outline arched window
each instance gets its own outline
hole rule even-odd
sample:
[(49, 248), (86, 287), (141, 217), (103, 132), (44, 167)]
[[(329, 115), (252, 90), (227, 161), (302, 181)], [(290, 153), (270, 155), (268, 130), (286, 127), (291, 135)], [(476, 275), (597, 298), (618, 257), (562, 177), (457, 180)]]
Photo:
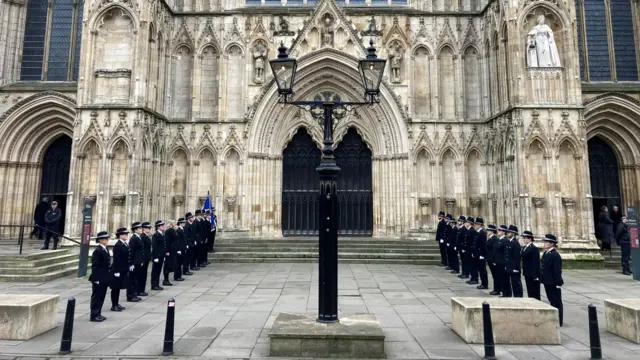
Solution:
[(82, 28), (82, 17), (84, 0), (51, 0), (49, 7), (47, 1), (28, 1), (20, 80), (27, 81), (75, 81), (78, 77)]

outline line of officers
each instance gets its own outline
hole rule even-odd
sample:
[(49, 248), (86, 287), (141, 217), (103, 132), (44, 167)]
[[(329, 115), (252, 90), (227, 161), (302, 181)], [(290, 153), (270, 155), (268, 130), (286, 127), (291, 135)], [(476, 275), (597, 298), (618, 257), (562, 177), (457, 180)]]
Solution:
[(483, 218), (460, 216), (457, 220), (450, 214), (439, 211), (436, 239), (439, 243), (441, 258), (441, 266), (462, 279), (469, 279), (466, 284), (477, 285), (477, 289), (488, 289), (488, 274), (486, 269), (488, 265), (493, 281), (493, 290), (489, 294), (504, 297), (523, 297), (522, 275), (525, 279), (528, 297), (540, 300), (540, 284), (544, 285), (545, 291), (550, 304), (558, 309), (560, 327), (563, 323), (563, 308), (561, 288), (564, 284), (562, 276), (562, 258), (556, 249), (557, 241), (556, 235), (548, 234), (543, 237), (544, 251), (541, 261), (539, 249), (534, 244), (534, 237), (531, 231), (523, 231), (522, 236), (524, 246), (520, 245), (518, 229), (515, 225), (487, 226), (485, 231)]
[(152, 235), (152, 225), (148, 222), (134, 222), (131, 227), (131, 235), (126, 228), (118, 228), (115, 234), (117, 241), (113, 248), (113, 257), (108, 250), (109, 234), (104, 231), (97, 233), (96, 240), (99, 244), (92, 253), (92, 272), (89, 278), (92, 286), (90, 321), (99, 322), (106, 320), (101, 311), (106, 297), (107, 289), (111, 287), (111, 311), (120, 312), (125, 309), (119, 302), (121, 288), (125, 289), (127, 302), (140, 302), (142, 297), (147, 296), (146, 287), (149, 263), (151, 263), (151, 289), (157, 291), (165, 290), (160, 285), (160, 273), (164, 275), (163, 286), (174, 286), (168, 279), (172, 272), (174, 281), (184, 281), (183, 275), (189, 276), (210, 264), (208, 260), (208, 252), (215, 252), (214, 245), (216, 230), (216, 216), (210, 211), (196, 210), (194, 215), (190, 212), (176, 221), (170, 220), (167, 225), (163, 220), (156, 221), (154, 225), (155, 230)]

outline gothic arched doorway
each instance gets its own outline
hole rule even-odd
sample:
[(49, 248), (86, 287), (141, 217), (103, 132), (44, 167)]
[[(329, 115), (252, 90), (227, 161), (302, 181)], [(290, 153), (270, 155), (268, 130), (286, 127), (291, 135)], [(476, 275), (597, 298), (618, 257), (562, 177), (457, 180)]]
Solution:
[[(621, 207), (620, 181), (618, 160), (614, 151), (609, 144), (600, 137), (596, 136), (588, 140), (588, 148), (591, 190), (596, 233), (596, 237), (599, 238), (598, 223), (598, 216), (601, 206), (606, 205), (611, 211), (611, 207), (615, 205)], [(620, 207), (620, 211), (625, 211)]]
[(68, 189), (72, 143), (71, 137), (64, 135), (59, 137), (49, 145), (44, 155), (42, 163), (42, 173), (40, 189), (40, 199), (47, 197), (50, 202), (54, 200), (58, 202), (58, 206), (62, 211), (62, 216), (60, 224), (59, 232), (63, 232), (65, 218), (66, 198)]

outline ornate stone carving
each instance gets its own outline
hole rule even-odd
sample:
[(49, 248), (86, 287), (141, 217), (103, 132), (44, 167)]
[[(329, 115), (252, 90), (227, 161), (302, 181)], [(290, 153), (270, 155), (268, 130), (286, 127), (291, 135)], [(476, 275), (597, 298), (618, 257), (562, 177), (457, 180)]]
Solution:
[(431, 199), (429, 198), (419, 198), (418, 201), (420, 205), (421, 206), (425, 207), (430, 205)]
[(94, 71), (94, 75), (97, 77), (115, 78), (124, 77), (131, 77), (131, 69), (98, 69)]
[(404, 53), (404, 49), (399, 41), (395, 41), (390, 44), (389, 51), (390, 60), (391, 78), (391, 83), (398, 83), (402, 82), (402, 61)]
[(378, 29), (377, 22), (374, 16), (373, 15), (369, 21), (369, 24), (367, 30), (365, 30), (361, 31), (361, 35), (364, 36), (368, 37), (375, 36), (382, 36), (382, 32)]
[(182, 195), (174, 195), (172, 199), (172, 204), (175, 206), (180, 206), (184, 204), (184, 196)]
[(328, 46), (329, 47), (333, 47), (334, 43), (334, 31), (335, 19), (328, 13), (323, 16), (322, 24), (323, 22), (322, 35), (322, 47)]
[(95, 205), (97, 198), (97, 196), (95, 195), (88, 195), (84, 197), (84, 202), (89, 204), (91, 205)]
[(574, 198), (566, 197), (562, 197), (562, 202), (563, 206), (567, 208), (571, 208), (575, 207), (576, 203), (576, 202)]
[(237, 196), (226, 196), (225, 200), (228, 206), (234, 206), (236, 204), (237, 200)]
[(125, 204), (126, 200), (126, 195), (122, 194), (116, 194), (111, 196), (111, 198), (113, 205), (118, 206), (122, 206)]
[(447, 208), (451, 208), (455, 207), (456, 203), (456, 199), (452, 198), (446, 198), (445, 200), (445, 204)]
[(203, 207), (206, 200), (206, 197), (199, 197), (198, 200), (200, 209), (201, 208)]
[(478, 209), (481, 205), (482, 201), (481, 198), (477, 197), (474, 197), (470, 198), (470, 203), (472, 208), (474, 209)]
[(544, 205), (546, 201), (546, 198), (542, 197), (532, 197), (531, 200), (535, 208), (542, 208)]
[(267, 54), (267, 48), (266, 44), (262, 41), (257, 41), (254, 45), (252, 50), (252, 54), (254, 61), (254, 71), (253, 82), (256, 84), (262, 84), (265, 79), (264, 73), (265, 65), (265, 61)]
[(545, 15), (539, 15), (537, 19), (537, 25), (535, 25), (527, 35), (527, 67), (561, 67), (561, 64), (559, 55), (553, 32), (549, 26), (545, 24)]
[(289, 27), (289, 23), (285, 20), (283, 16), (280, 16), (279, 21), (279, 25), (280, 29), (279, 30), (274, 32), (275, 37), (276, 36), (294, 36), (295, 32), (290, 30)]

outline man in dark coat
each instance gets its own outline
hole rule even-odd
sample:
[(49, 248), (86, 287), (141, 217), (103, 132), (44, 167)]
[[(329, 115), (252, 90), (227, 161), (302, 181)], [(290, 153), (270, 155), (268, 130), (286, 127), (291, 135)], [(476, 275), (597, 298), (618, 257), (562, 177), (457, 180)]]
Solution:
[(129, 262), (129, 247), (127, 243), (127, 239), (129, 233), (126, 228), (119, 228), (116, 232), (116, 236), (118, 240), (113, 249), (113, 264), (111, 269), (112, 277), (110, 285), (112, 290), (111, 293), (111, 298), (112, 304), (111, 311), (119, 312), (126, 309), (119, 304), (120, 289), (129, 289), (129, 272), (131, 264)]
[(628, 218), (624, 215), (618, 225), (615, 236), (616, 242), (621, 248), (621, 259), (622, 271), (624, 275), (632, 275), (631, 269), (629, 264), (630, 256), (630, 247), (631, 243), (630, 238), (630, 233), (628, 227)]
[(610, 216), (613, 222), (613, 229), (615, 232), (618, 226), (618, 225), (622, 220), (623, 215), (620, 210), (618, 206), (614, 205), (612, 208)]
[(500, 280), (500, 289), (501, 293), (490, 293), (493, 295), (501, 295), (505, 297), (512, 297), (510, 278), (506, 271), (507, 261), (507, 254), (509, 242), (509, 238), (505, 235), (508, 229), (507, 225), (500, 225), (498, 229), (498, 240), (494, 246), (494, 259), (497, 273)]
[(164, 232), (165, 228), (165, 224), (162, 220), (158, 220), (155, 224), (156, 230), (152, 237), (152, 257), (153, 261), (152, 265), (151, 282), (152, 291), (153, 290), (159, 291), (165, 289), (159, 285), (160, 274), (162, 271), (164, 260), (168, 254), (166, 246)]
[(151, 230), (151, 226), (150, 222), (142, 222), (142, 232), (141, 236), (143, 245), (142, 251), (142, 255), (143, 263), (141, 267), (141, 270), (138, 275), (138, 288), (137, 292), (138, 296), (148, 296), (148, 293), (145, 292), (147, 282), (148, 274), (148, 270), (149, 264), (152, 260), (151, 258), (152, 242), (150, 236)]
[(195, 215), (196, 213), (196, 219), (194, 223), (196, 224), (196, 232), (198, 241), (197, 252), (196, 259), (197, 257), (197, 263), (198, 267), (206, 267), (207, 265), (203, 257), (203, 248), (205, 252), (207, 247), (206, 241), (207, 243), (207, 238), (206, 238), (208, 230), (204, 221), (203, 216), (203, 212), (200, 210), (196, 210)]
[(487, 235), (484, 229), (484, 219), (481, 217), (477, 217), (475, 220), (476, 235), (472, 255), (474, 259), (475, 263), (475, 268), (479, 275), (480, 279), (480, 285), (477, 286), (478, 289), (488, 289), (488, 276), (486, 266), (486, 258), (487, 256), (486, 251)]
[(175, 228), (175, 220), (169, 220), (169, 222), (165, 232), (165, 241), (166, 251), (164, 264), (163, 269), (163, 273), (164, 277), (163, 286), (171, 286), (173, 285), (169, 280), (169, 274), (175, 271), (176, 263), (176, 255), (178, 238)]
[(498, 272), (496, 268), (495, 257), (495, 249), (499, 240), (497, 234), (497, 229), (495, 225), (490, 224), (487, 228), (488, 238), (486, 242), (486, 261), (490, 270), (492, 276), (493, 284), (493, 291), (489, 294), (494, 295), (499, 295), (501, 292), (501, 279)]
[(105, 231), (97, 233), (96, 240), (99, 244), (93, 251), (91, 260), (92, 262), (91, 268), (92, 270), (88, 280), (92, 283), (92, 290), (90, 304), (90, 322), (101, 322), (107, 319), (103, 315), (102, 317), (101, 312), (104, 302), (111, 275), (110, 274), (110, 255), (107, 246), (109, 239), (109, 234)]
[(61, 210), (56, 206), (58, 205), (56, 201), (51, 202), (51, 208), (46, 212), (44, 217), (46, 232), (45, 236), (44, 247), (40, 250), (47, 250), (49, 247), (50, 240), (53, 235), (53, 250), (57, 249), (58, 240), (59, 224), (62, 214)]
[(601, 211), (599, 215), (598, 227), (599, 227), (602, 245), (602, 250), (607, 250), (611, 249), (611, 243), (614, 236), (613, 224), (613, 220), (612, 220), (609, 215), (607, 206), (602, 206)]
[(214, 246), (217, 229), (217, 217), (215, 214), (215, 207), (213, 207), (212, 206), (210, 222), (211, 220), (211, 242), (209, 245), (209, 252), (215, 253), (215, 249)]
[(523, 291), (521, 277), (521, 261), (520, 254), (521, 250), (519, 241), (516, 235), (518, 234), (518, 228), (514, 225), (509, 225), (506, 234), (509, 239), (509, 242), (506, 247), (505, 254), (506, 266), (505, 270), (511, 286), (511, 293), (514, 297), (519, 298), (523, 297)]
[[(185, 232), (188, 241), (189, 267), (191, 271), (198, 271), (201, 269), (198, 265), (198, 247), (199, 243), (198, 236), (198, 222), (196, 221), (191, 213), (187, 213), (188, 216), (185, 216), (187, 221), (185, 228)], [(195, 211), (198, 213), (199, 209)]]
[(45, 226), (45, 216), (50, 206), (48, 202), (48, 197), (43, 197), (41, 202), (36, 206), (34, 213), (34, 221), (35, 225), (29, 237), (32, 238), (36, 235), (38, 236), (38, 239), (43, 240), (43, 229)]
[(468, 229), (464, 225), (466, 218), (465, 216), (459, 216), (457, 226), (457, 236), (455, 244), (455, 247), (459, 256), (461, 264), (461, 274), (458, 275), (458, 277), (464, 279), (469, 277), (469, 276), (465, 254), (466, 254), (465, 247), (466, 238), (468, 233)]
[(476, 229), (474, 228), (475, 218), (473, 217), (467, 217), (464, 225), (467, 230), (467, 235), (465, 239), (464, 247), (464, 251), (465, 259), (467, 263), (467, 271), (471, 279), (465, 283), (472, 285), (478, 285), (478, 273), (475, 266), (475, 258), (474, 260), (473, 255), (477, 233)]
[(132, 265), (132, 269), (129, 274), (130, 278), (127, 300), (129, 302), (137, 302), (141, 300), (137, 295), (141, 285), (139, 284), (140, 278), (144, 264), (144, 244), (141, 235), (143, 231), (142, 226), (140, 222), (134, 222), (131, 227), (132, 234), (129, 240), (129, 254), (130, 258), (129, 261)]
[(183, 258), (183, 267), (182, 271), (183, 275), (192, 276), (191, 268), (193, 249), (193, 239), (190, 222), (193, 220), (193, 216), (191, 212), (187, 212), (185, 215), (185, 222), (182, 227), (182, 232), (184, 233), (185, 251)]
[(184, 257), (186, 253), (186, 236), (183, 227), (185, 223), (185, 218), (179, 218), (177, 222), (176, 233), (175, 257), (176, 259), (175, 263), (174, 276), (174, 281), (185, 281), (182, 277), (184, 262)]
[(458, 259), (457, 246), (456, 242), (458, 237), (458, 232), (459, 228), (456, 224), (456, 221), (451, 214), (448, 214), (448, 218), (449, 228), (447, 231), (447, 236), (446, 243), (448, 256), (448, 260), (449, 268), (451, 269), (450, 273), (455, 274), (460, 274), (460, 268)]
[(444, 239), (444, 235), (447, 224), (447, 220), (445, 219), (445, 215), (444, 211), (440, 211), (438, 215), (438, 220), (436, 232), (436, 241), (439, 245), (440, 254), (441, 258), (441, 266), (446, 267), (448, 266), (447, 261), (446, 251), (446, 247)]
[(521, 251), (522, 265), (522, 273), (525, 279), (525, 283), (527, 288), (527, 293), (529, 298), (534, 298), (540, 301), (540, 279), (541, 275), (540, 260), (540, 253), (534, 242), (534, 237), (531, 231), (524, 231), (522, 236), (525, 244)]
[(203, 213), (202, 221), (203, 241), (204, 242), (201, 251), (201, 261), (205, 266), (209, 264), (208, 257), (208, 253), (209, 245), (211, 241), (211, 224), (209, 220), (210, 212), (211, 211), (207, 210)]
[(564, 284), (562, 276), (562, 260), (560, 255), (555, 248), (557, 241), (556, 235), (548, 234), (543, 238), (545, 250), (542, 257), (542, 262), (541, 281), (544, 286), (547, 297), (551, 306), (556, 307), (559, 313), (559, 324), (561, 328), (563, 325), (563, 305), (562, 301), (561, 288)]

